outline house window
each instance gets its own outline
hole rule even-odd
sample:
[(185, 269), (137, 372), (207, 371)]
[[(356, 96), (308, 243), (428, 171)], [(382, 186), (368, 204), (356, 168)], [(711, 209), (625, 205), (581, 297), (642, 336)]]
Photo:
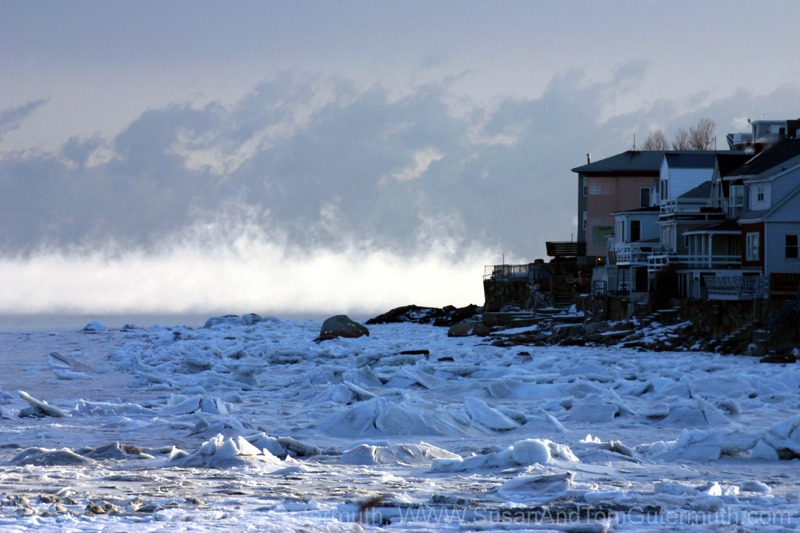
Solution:
[(651, 190), (649, 187), (640, 187), (640, 207), (644, 208), (650, 206)]
[(759, 233), (755, 232), (751, 233), (746, 233), (746, 261), (759, 261), (759, 248), (760, 240)]
[(785, 258), (790, 259), (798, 259), (798, 249), (799, 251), (798, 242), (798, 235), (794, 234), (795, 235), (785, 235)]
[(759, 202), (763, 202), (764, 200), (764, 186), (762, 185), (758, 185), (756, 190), (757, 200)]
[(661, 180), (660, 193), (661, 191), (660, 197), (662, 201), (666, 201), (668, 198), (668, 181), (666, 180)]
[(582, 193), (584, 197), (589, 195), (588, 194), (588, 177), (584, 176), (582, 179)]
[(584, 211), (582, 215), (582, 228), (584, 232), (586, 231), (587, 227), (587, 221), (588, 215), (587, 217), (587, 212)]
[(630, 225), (630, 242), (636, 242), (641, 240), (641, 221), (637, 220), (631, 220)]
[(744, 187), (741, 185), (735, 185), (730, 187), (730, 191), (731, 201), (730, 203), (731, 207), (743, 207), (744, 203)]

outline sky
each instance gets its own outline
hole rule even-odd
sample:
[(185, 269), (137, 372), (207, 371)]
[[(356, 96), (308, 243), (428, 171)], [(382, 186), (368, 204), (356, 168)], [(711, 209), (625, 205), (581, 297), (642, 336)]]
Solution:
[(296, 1), (0, 1), (0, 313), (246, 312), (373, 313), (404, 305), (481, 305), (484, 266), (546, 258), (544, 241), (573, 239), (577, 229), (577, 166), (630, 149), (658, 128), (669, 138), (705, 117), (715, 121), (718, 147), (725, 148), (725, 133), (746, 131), (748, 118), (800, 118), (800, 65), (795, 56), (800, 5), (797, 1), (488, 1), (318, 2)]

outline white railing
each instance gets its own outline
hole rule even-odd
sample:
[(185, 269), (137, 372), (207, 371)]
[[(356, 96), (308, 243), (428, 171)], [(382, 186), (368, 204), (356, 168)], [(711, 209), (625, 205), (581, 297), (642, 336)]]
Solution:
[(726, 276), (706, 277), (704, 278), (708, 292), (708, 298), (715, 300), (742, 300), (763, 299), (768, 297), (769, 289), (768, 279), (766, 276), (754, 275), (752, 276)]
[(684, 268), (709, 269), (715, 269), (737, 267), (741, 265), (741, 255), (687, 255), (665, 254), (657, 254), (647, 257), (648, 271), (653, 272), (660, 270), (669, 265), (674, 265)]
[(643, 266), (648, 265), (648, 258), (654, 254), (663, 254), (664, 248), (659, 244), (634, 242), (632, 243), (616, 243), (613, 248), (616, 259), (616, 264), (626, 266)]

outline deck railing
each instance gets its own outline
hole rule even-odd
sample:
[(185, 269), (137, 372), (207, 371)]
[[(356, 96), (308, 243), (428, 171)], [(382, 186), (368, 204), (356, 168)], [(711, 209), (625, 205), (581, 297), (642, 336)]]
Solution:
[(755, 275), (749, 275), (745, 276), (724, 276), (704, 277), (708, 293), (708, 298), (714, 300), (743, 300), (764, 299), (768, 297), (769, 291), (769, 284), (767, 276)]
[(708, 269), (716, 269), (737, 267), (741, 266), (741, 255), (687, 255), (665, 254), (650, 255), (647, 259), (648, 271), (652, 272), (656, 272), (669, 265), (675, 265), (681, 268)]
[(521, 277), (528, 277), (529, 273), (529, 267), (527, 264), (523, 265), (486, 265), (484, 271), (484, 278), (503, 279)]
[(658, 254), (662, 255), (665, 249), (660, 244), (652, 243), (633, 242), (631, 243), (614, 243), (612, 248), (617, 265), (626, 266), (644, 266), (648, 265), (648, 259), (651, 255)]

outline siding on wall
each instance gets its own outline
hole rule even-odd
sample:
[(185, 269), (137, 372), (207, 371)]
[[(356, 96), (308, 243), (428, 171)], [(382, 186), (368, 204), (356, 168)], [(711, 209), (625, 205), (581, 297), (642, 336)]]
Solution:
[(662, 169), (662, 181), (665, 179), (669, 181), (668, 189), (668, 199), (675, 199), (683, 194), (707, 181), (711, 181), (713, 174), (713, 169), (694, 169), (688, 168), (670, 169), (666, 164), (666, 159)]
[(796, 223), (768, 223), (766, 226), (766, 232), (768, 243), (765, 260), (765, 274), (778, 273), (800, 273), (800, 259), (785, 259), (785, 237), (787, 234), (794, 235), (800, 235), (800, 222)]
[(773, 180), (770, 187), (771, 197), (777, 201), (789, 194), (800, 184), (800, 167), (791, 170), (777, 177)]
[(800, 273), (800, 259), (785, 259), (785, 238), (786, 234), (800, 235), (800, 194), (795, 194), (784, 204), (771, 214), (765, 225), (765, 238), (767, 242), (765, 253), (765, 273)]
[(587, 244), (587, 255), (594, 256), (605, 256), (607, 252), (607, 244), (594, 244), (592, 228), (598, 226), (611, 227), (613, 231), (615, 220), (612, 212), (635, 209), (640, 207), (640, 187), (653, 187), (654, 177), (590, 177), (588, 179), (588, 195), (586, 199), (587, 227), (584, 240)]

